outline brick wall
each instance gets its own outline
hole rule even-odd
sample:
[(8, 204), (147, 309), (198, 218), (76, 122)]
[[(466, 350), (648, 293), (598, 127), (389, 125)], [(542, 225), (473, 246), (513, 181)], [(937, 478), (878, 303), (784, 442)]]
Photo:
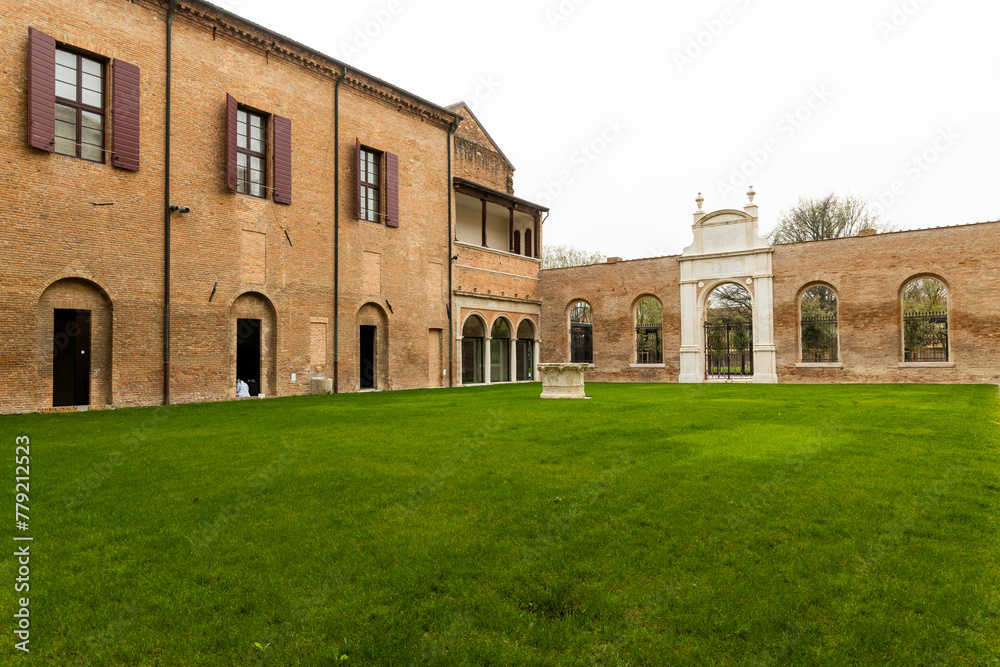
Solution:
[[(1000, 352), (1000, 303), (993, 292), (993, 279), (1000, 264), (1000, 222), (776, 246), (773, 260), (775, 337), (779, 381), (786, 382), (911, 382), (1000, 383), (1000, 371), (993, 361)], [(955, 367), (898, 367), (903, 360), (901, 290), (912, 278), (923, 275), (938, 276), (948, 288), (950, 357)], [(803, 290), (816, 281), (831, 285), (838, 295), (838, 320), (842, 369), (795, 368), (800, 356), (798, 317), (799, 299)]]
[[(164, 55), (164, 11), (157, 5), (116, 1), (102, 2), (3, 3), (0, 9), (0, 123), (5, 129), (0, 135), (0, 189), (0, 337), (0, 413), (46, 409), (52, 405), (51, 342), (52, 310), (67, 286), (89, 295), (104, 293), (111, 299), (107, 309), (112, 315), (113, 364), (110, 371), (101, 359), (106, 352), (96, 349), (91, 371), (92, 403), (113, 401), (119, 405), (154, 405), (162, 400), (163, 199)], [(140, 67), (142, 104), (141, 169), (137, 172), (112, 168), (110, 159), (101, 164), (36, 150), (27, 145), (27, 53), (29, 25), (54, 37), (58, 42), (109, 60), (115, 57)], [(91, 296), (81, 300), (96, 310), (105, 307)], [(45, 289), (65, 278), (75, 278), (44, 295)], [(103, 330), (104, 315), (94, 315)], [(104, 145), (110, 147), (110, 128)], [(106, 68), (105, 85), (111, 80)]]
[[(1000, 263), (1000, 221), (979, 224), (805, 243), (776, 245), (773, 254), (775, 339), (779, 382), (915, 382), (1000, 383), (1000, 372), (993, 360), (1000, 352), (1000, 304), (993, 291), (993, 278)], [(577, 299), (587, 300), (593, 308), (594, 367), (586, 374), (593, 381), (676, 381), (679, 372), (680, 314), (677, 257), (659, 258), (541, 271), (543, 362), (569, 361), (569, 307)], [(920, 275), (940, 278), (948, 288), (950, 363), (944, 366), (903, 366), (901, 292), (906, 283)], [(796, 367), (802, 356), (799, 341), (799, 305), (802, 292), (818, 283), (829, 285), (837, 292), (841, 367)], [(660, 298), (664, 309), (664, 369), (634, 368), (634, 303), (646, 293)]]
[[(571, 305), (579, 300), (587, 301), (593, 309), (593, 353), (594, 367), (587, 374), (587, 379), (593, 381), (630, 382), (676, 382), (679, 370), (680, 326), (679, 267), (675, 257), (663, 257), (540, 271), (542, 307), (541, 317), (542, 363), (570, 361), (569, 321)], [(657, 297), (663, 306), (663, 365), (657, 367), (636, 367), (634, 310), (637, 302), (645, 296)]]
[[(447, 137), (452, 115), (351, 70), (340, 88), (340, 153), (335, 152), (334, 90), (341, 66), (200, 4), (180, 2), (173, 23), (171, 203), (191, 209), (171, 216), (171, 401), (223, 400), (235, 395), (235, 319), (246, 316), (264, 320), (263, 391), (268, 395), (306, 394), (311, 375), (332, 376), (339, 357), (339, 390), (358, 388), (358, 323), (377, 308), (383, 313), (379, 355), (385, 388), (437, 386), (443, 381), (430, 371), (447, 368), (448, 294), (446, 274), (449, 259)], [(8, 130), (0, 138), (5, 164), (1, 177), (6, 196), (0, 201), (0, 378), (0, 412), (29, 411), (51, 407), (51, 309), (70, 298), (59, 290), (108, 295), (107, 313), (97, 316), (111, 340), (92, 372), (93, 399), (120, 405), (151, 405), (163, 401), (165, 3), (56, 0), (45, 5), (7, 3), (0, 10), (4, 85), (0, 93), (0, 114)], [(141, 168), (134, 173), (27, 147), (27, 51), (28, 25), (104, 59), (121, 58), (141, 70)], [(288, 118), (292, 126), (292, 205), (234, 192), (226, 184), (226, 94), (252, 110)], [(357, 220), (355, 141), (399, 157), (399, 228)], [(335, 197), (334, 174), (340, 160), (340, 312), (334, 313)], [(361, 260), (367, 253), (380, 259), (374, 268)], [(334, 330), (340, 328), (340, 349), (335, 351)]]
[(514, 169), (507, 160), (496, 148), (467, 106), (460, 104), (450, 107), (464, 117), (456, 130), (454, 138), (454, 154), (455, 164), (453, 168), (455, 175), (509, 194), (513, 194), (513, 175)]

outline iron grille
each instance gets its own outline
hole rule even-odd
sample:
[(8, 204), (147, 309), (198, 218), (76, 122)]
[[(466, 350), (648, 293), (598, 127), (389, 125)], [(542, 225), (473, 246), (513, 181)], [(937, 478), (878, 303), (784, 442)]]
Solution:
[(659, 327), (636, 327), (636, 363), (641, 364), (658, 364), (663, 363), (662, 344), (662, 329)]
[(934, 311), (909, 311), (904, 316), (904, 362), (945, 362), (949, 361), (948, 342), (948, 320), (946, 312)]
[(832, 363), (838, 361), (838, 324), (837, 315), (821, 315), (803, 316), (801, 322), (802, 362), (809, 363)]
[(571, 363), (593, 363), (592, 325), (588, 324), (579, 324), (575, 323), (571, 325)]
[(745, 322), (705, 322), (705, 333), (706, 378), (714, 378), (753, 377), (753, 355), (752, 324)]

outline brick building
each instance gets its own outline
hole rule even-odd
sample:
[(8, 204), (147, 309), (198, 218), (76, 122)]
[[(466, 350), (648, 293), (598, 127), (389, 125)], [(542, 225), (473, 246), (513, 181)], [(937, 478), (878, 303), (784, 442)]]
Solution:
[(308, 393), (311, 378), (330, 377), (337, 391), (410, 388), (531, 379), (538, 352), (540, 303), (538, 274), (543, 208), (513, 196), (513, 167), (465, 105), (444, 108), (199, 0), (83, 1), (7, 4), (0, 8), (0, 44), (4, 64), (0, 109), (7, 132), (0, 136), (5, 196), (0, 203), (0, 413), (86, 406), (129, 406), (235, 398), (238, 378), (252, 395), (278, 396)]
[(542, 337), (546, 342), (541, 362), (589, 362), (588, 381), (686, 382), (727, 381), (784, 382), (884, 382), (1000, 383), (1000, 371), (992, 361), (1000, 351), (1000, 302), (993, 296), (991, 279), (1000, 263), (1000, 222), (878, 234), (866, 229), (857, 237), (772, 245), (758, 234), (758, 211), (752, 189), (745, 209), (704, 212), (700, 195), (692, 229), (694, 241), (681, 255), (628, 261), (612, 258), (605, 264), (542, 271)]
[(331, 378), (335, 392), (534, 380), (536, 361), (589, 360), (588, 379), (618, 381), (999, 382), (990, 354), (997, 352), (1000, 312), (987, 280), (1000, 260), (1000, 222), (771, 247), (757, 232), (757, 206), (695, 214), (694, 243), (679, 256), (539, 272), (545, 208), (513, 195), (513, 166), (467, 105), (440, 106), (199, 0), (58, 0), (0, 6), (2, 154), (0, 226), (0, 413), (231, 399), (242, 379), (250, 396), (283, 396), (309, 393), (314, 378)]

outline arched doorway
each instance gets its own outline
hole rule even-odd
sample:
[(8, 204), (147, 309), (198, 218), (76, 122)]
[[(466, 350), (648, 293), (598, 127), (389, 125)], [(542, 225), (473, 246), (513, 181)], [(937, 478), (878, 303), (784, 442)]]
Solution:
[(229, 396), (236, 397), (237, 383), (241, 381), (247, 384), (250, 396), (276, 396), (276, 313), (270, 300), (262, 294), (255, 292), (248, 292), (237, 297), (230, 309), (229, 324), (231, 339), (231, 370)]
[[(754, 203), (755, 192), (752, 187), (747, 193), (748, 201), (743, 210), (725, 209), (709, 212), (702, 210), (703, 198), (699, 195), (692, 228), (692, 242), (679, 258), (681, 335), (679, 382), (718, 381), (719, 377), (765, 383), (777, 382), (774, 330), (772, 257), (774, 250), (767, 238), (759, 234), (758, 206)], [(722, 310), (709, 317), (709, 297), (718, 287), (729, 284), (740, 285), (750, 310)], [(728, 333), (724, 326), (711, 327), (727, 314), (731, 326)], [(746, 321), (733, 330), (738, 314)], [(717, 352), (719, 358), (713, 361), (708, 358)]]
[(483, 383), (485, 381), (484, 374), (484, 355), (485, 325), (482, 319), (476, 315), (470, 315), (466, 321), (462, 330), (462, 384), (469, 384)]
[(504, 317), (498, 317), (494, 322), (491, 330), (490, 353), (490, 383), (501, 383), (510, 381), (510, 349), (511, 329), (510, 324)]
[(525, 319), (520, 322), (517, 329), (516, 356), (516, 381), (534, 381), (534, 340), (535, 336), (533, 323), (529, 319)]
[(39, 341), (38, 405), (42, 407), (112, 405), (112, 335), (113, 307), (111, 299), (101, 287), (91, 281), (80, 278), (65, 278), (54, 282), (43, 291), (38, 301)]
[(378, 304), (366, 303), (359, 309), (357, 317), (357, 339), (358, 381), (357, 388), (361, 390), (384, 390), (389, 388), (388, 361), (388, 320), (384, 310)]
[(705, 379), (749, 379), (753, 377), (753, 301), (749, 292), (741, 285), (734, 283), (724, 283), (713, 289), (706, 301), (704, 329), (705, 355)]

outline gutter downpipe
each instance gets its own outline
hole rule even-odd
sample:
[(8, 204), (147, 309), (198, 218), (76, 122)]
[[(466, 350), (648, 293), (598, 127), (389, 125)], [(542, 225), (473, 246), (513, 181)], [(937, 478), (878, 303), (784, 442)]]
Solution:
[(339, 200), (340, 167), (339, 160), (339, 88), (348, 71), (348, 67), (344, 65), (341, 73), (336, 81), (334, 106), (335, 122), (335, 177), (334, 200), (334, 348), (333, 389), (334, 393), (339, 393), (339, 256), (339, 221), (340, 217)]
[(453, 308), (454, 304), (453, 293), (453, 272), (454, 262), (451, 258), (454, 256), (453, 235), (452, 196), (453, 189), (452, 178), (452, 136), (457, 129), (460, 120), (456, 117), (452, 122), (447, 135), (447, 167), (448, 173), (447, 180), (448, 202), (448, 262), (449, 266), (448, 279), (448, 297), (449, 303), (447, 308), (449, 329), (449, 365), (448, 369), (449, 381), (449, 387), (454, 387), (454, 343), (455, 337)]
[(165, 119), (164, 208), (164, 261), (163, 352), (163, 405), (170, 405), (170, 316), (171, 236), (170, 182), (171, 96), (172, 46), (172, 22), (177, 0), (171, 0), (166, 19), (166, 69), (165, 94), (166, 98)]

